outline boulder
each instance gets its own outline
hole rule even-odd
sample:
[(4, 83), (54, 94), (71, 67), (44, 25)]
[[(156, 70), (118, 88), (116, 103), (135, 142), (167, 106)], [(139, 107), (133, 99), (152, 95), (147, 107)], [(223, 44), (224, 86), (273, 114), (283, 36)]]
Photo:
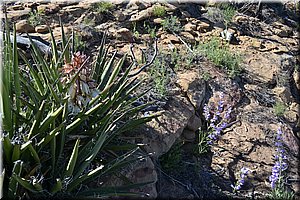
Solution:
[(20, 33), (26, 33), (26, 32), (30, 33), (35, 31), (35, 28), (27, 21), (29, 20), (21, 20), (17, 22), (16, 25), (16, 31)]

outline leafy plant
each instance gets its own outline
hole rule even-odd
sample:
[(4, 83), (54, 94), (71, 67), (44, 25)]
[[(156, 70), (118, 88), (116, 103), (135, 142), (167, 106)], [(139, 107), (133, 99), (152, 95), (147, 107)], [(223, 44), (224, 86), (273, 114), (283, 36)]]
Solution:
[(94, 10), (99, 13), (107, 13), (115, 7), (115, 5), (109, 2), (98, 2), (100, 3), (96, 3), (94, 6)]
[(164, 6), (155, 6), (153, 10), (153, 15), (158, 17), (162, 17), (166, 15), (166, 10)]
[(180, 32), (182, 29), (182, 27), (177, 17), (175, 16), (170, 16), (163, 20), (161, 24), (164, 30), (167, 31), (173, 32), (176, 33)]
[(40, 25), (44, 23), (45, 21), (44, 16), (44, 12), (41, 10), (37, 11), (34, 11), (29, 13), (29, 17), (28, 20), (31, 25), (34, 26)]
[(4, 67), (2, 81), (3, 119), (3, 140), (5, 176), (4, 181), (4, 197), (15, 199), (25, 199), (47, 197), (75, 197), (82, 198), (103, 197), (121, 195), (138, 195), (138, 193), (130, 193), (129, 189), (147, 183), (133, 184), (113, 187), (105, 186), (99, 186), (89, 189), (88, 184), (96, 179), (102, 179), (113, 174), (126, 165), (139, 159), (136, 155), (139, 149), (137, 145), (120, 145), (116, 147), (111, 146), (112, 142), (122, 133), (131, 130), (137, 126), (153, 119), (157, 114), (143, 116), (140, 111), (149, 106), (145, 103), (135, 108), (132, 103), (144, 94), (129, 98), (133, 91), (137, 89), (142, 82), (128, 77), (131, 67), (120, 73), (126, 57), (125, 56), (116, 63), (116, 52), (108, 59), (108, 50), (105, 46), (105, 36), (103, 37), (96, 60), (93, 65), (85, 55), (75, 51), (74, 37), (67, 37), (61, 27), (62, 43), (60, 51), (51, 31), (52, 40), (51, 57), (48, 61), (41, 53), (35, 43), (31, 40), (32, 52), (32, 61), (29, 61), (17, 47), (16, 36), (16, 30), (13, 31), (13, 41), (10, 40), (10, 34), (8, 23), (5, 23), (6, 27), (3, 33), (4, 49)]
[(179, 169), (179, 164), (182, 159), (182, 148), (183, 143), (179, 142), (178, 142), (174, 144), (168, 152), (160, 157), (159, 160), (163, 169), (164, 169), (167, 171)]
[(208, 141), (209, 143), (208, 133), (200, 129), (198, 131), (198, 136), (197, 145), (195, 151), (196, 154), (200, 155), (208, 152), (209, 148)]
[(211, 79), (211, 74), (209, 72), (205, 71), (202, 75), (203, 80), (207, 81)]
[(163, 97), (164, 96), (167, 94), (167, 85), (169, 81), (169, 76), (168, 72), (166, 68), (166, 65), (164, 61), (159, 59), (156, 59), (153, 64), (149, 71), (152, 81), (153, 79), (155, 91), (161, 96)]
[(286, 105), (282, 102), (276, 102), (276, 103), (273, 107), (274, 111), (276, 116), (283, 116), (285, 111), (286, 111)]
[(236, 12), (235, 8), (228, 3), (221, 3), (220, 6), (224, 19), (226, 28), (227, 30), (228, 25), (232, 20), (233, 16), (237, 13)]
[(230, 52), (227, 45), (221, 45), (220, 41), (218, 38), (214, 37), (206, 43), (202, 44), (199, 45), (197, 49), (202, 53), (211, 61), (217, 66), (227, 71), (228, 75), (232, 77), (238, 75), (241, 71), (240, 63), (241, 61), (241, 57), (237, 54)]

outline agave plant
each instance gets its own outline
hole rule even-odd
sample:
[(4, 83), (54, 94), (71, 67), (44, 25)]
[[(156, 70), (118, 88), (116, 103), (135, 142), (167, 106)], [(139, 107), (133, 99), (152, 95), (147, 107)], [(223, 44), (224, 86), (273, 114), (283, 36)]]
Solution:
[(132, 103), (144, 94), (131, 96), (141, 83), (137, 78), (128, 76), (132, 66), (121, 72), (126, 55), (116, 63), (116, 52), (108, 59), (108, 50), (105, 46), (105, 33), (101, 42), (96, 62), (90, 62), (89, 58), (80, 52), (74, 52), (74, 37), (67, 37), (62, 29), (62, 47), (57, 45), (50, 29), (51, 37), (51, 54), (50, 59), (45, 57), (31, 39), (32, 53), (32, 59), (28, 60), (24, 54), (18, 50), (15, 30), (13, 31), (14, 41), (10, 41), (10, 32), (7, 23), (3, 34), (4, 46), (4, 66), (1, 98), (3, 102), (3, 134), (4, 164), (5, 171), (4, 180), (4, 197), (16, 199), (53, 196), (69, 196), (82, 198), (101, 197), (116, 195), (133, 195), (128, 189), (147, 183), (137, 184), (133, 183), (125, 186), (113, 187), (100, 187), (88, 189), (84, 186), (96, 179), (100, 179), (116, 173), (124, 166), (138, 159), (139, 146), (132, 144), (114, 146), (112, 142), (121, 134), (153, 119), (159, 113), (143, 116), (140, 112), (150, 104), (144, 104), (134, 107)]

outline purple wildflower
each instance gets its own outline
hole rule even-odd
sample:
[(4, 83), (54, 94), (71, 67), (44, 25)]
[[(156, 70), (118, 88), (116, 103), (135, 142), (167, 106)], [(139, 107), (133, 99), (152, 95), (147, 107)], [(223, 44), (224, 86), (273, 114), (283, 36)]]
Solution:
[(240, 175), (236, 183), (234, 184), (236, 185), (231, 185), (231, 186), (233, 189), (234, 194), (236, 191), (240, 190), (243, 185), (244, 185), (245, 179), (249, 172), (249, 169), (244, 167), (242, 167), (240, 173)]
[(209, 104), (205, 104), (204, 109), (203, 108), (205, 118), (209, 123), (209, 125), (208, 129), (210, 130), (209, 139), (210, 139), (209, 144), (212, 144), (213, 141), (217, 140), (223, 129), (225, 129), (230, 119), (230, 115), (232, 111), (232, 107), (230, 106), (225, 112), (224, 105), (224, 93), (220, 92), (219, 97), (221, 98), (218, 102), (217, 106), (212, 104), (208, 105)]
[(287, 157), (283, 148), (282, 139), (283, 132), (282, 131), (280, 127), (279, 127), (277, 131), (275, 146), (276, 146), (276, 153), (274, 157), (275, 157), (275, 164), (272, 169), (272, 174), (269, 178), (269, 180), (271, 183), (271, 188), (274, 189), (283, 176), (282, 177), (282, 172), (286, 170), (288, 168), (288, 164), (286, 163)]

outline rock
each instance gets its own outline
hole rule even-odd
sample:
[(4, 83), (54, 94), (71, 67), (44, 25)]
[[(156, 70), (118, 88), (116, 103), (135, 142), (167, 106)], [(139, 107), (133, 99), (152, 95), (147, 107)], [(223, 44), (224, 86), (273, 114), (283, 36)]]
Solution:
[[(26, 8), (22, 10), (10, 11), (7, 12), (7, 18), (10, 19), (15, 20), (28, 16), (31, 11), (31, 8)], [(4, 14), (2, 17), (4, 18)]]
[(122, 38), (124, 40), (131, 42), (133, 41), (133, 34), (129, 29), (125, 28), (122, 28), (116, 31), (117, 35), (116, 37), (118, 38)]
[(186, 94), (188, 95), (189, 99), (197, 111), (198, 110), (201, 108), (202, 102), (204, 101), (206, 90), (205, 83), (202, 78), (201, 80), (200, 73), (195, 70), (193, 71), (188, 71), (180, 72), (177, 74), (178, 78), (177, 83)]
[(153, 181), (153, 183), (147, 185), (136, 189), (131, 190), (134, 192), (142, 192), (148, 194), (147, 198), (154, 199), (157, 197), (156, 183), (158, 179), (157, 177), (157, 173), (155, 169), (155, 167), (151, 159), (151, 158), (148, 157), (144, 159), (139, 161), (131, 168), (133, 170), (126, 176), (134, 183), (142, 183), (152, 181)]
[(162, 115), (155, 120), (148, 122), (146, 127), (143, 127), (141, 131), (143, 134), (138, 133), (138, 135), (143, 137), (141, 143), (147, 145), (143, 148), (148, 152), (153, 154), (153, 158), (157, 158), (168, 151), (172, 146), (176, 140), (176, 139), (180, 137), (183, 131), (187, 125), (190, 118), (194, 115), (195, 111), (193, 107), (185, 97), (177, 96), (173, 96), (168, 100), (166, 110)]
[(234, 22), (241, 23), (249, 21), (248, 20), (248, 16), (239, 15), (235, 15), (237, 16), (234, 16), (233, 21)]
[(20, 33), (26, 33), (26, 32), (30, 33), (35, 31), (34, 27), (27, 21), (29, 20), (20, 20), (20, 21), (16, 23), (16, 31)]
[(189, 32), (182, 32), (180, 33), (182, 37), (183, 36), (186, 40), (187, 39), (189, 43), (195, 43), (195, 37)]
[(116, 11), (115, 13), (114, 11), (114, 14), (116, 18), (117, 21), (122, 22), (126, 20), (127, 17), (128, 16), (124, 15), (124, 13), (120, 11)]
[(54, 3), (50, 3), (50, 4), (43, 5), (39, 5), (37, 8), (37, 11), (40, 13), (49, 14), (53, 14), (59, 11), (60, 10), (60, 6), (59, 5)]
[(288, 104), (294, 101), (294, 99), (291, 92), (289, 88), (285, 87), (277, 87), (273, 89), (274, 93), (278, 96), (279, 96), (282, 101), (286, 104)]
[(190, 23), (188, 23), (184, 25), (184, 31), (188, 32), (193, 31), (195, 31), (197, 29), (197, 25)]
[(49, 32), (48, 27), (47, 25), (39, 25), (35, 27), (35, 32), (40, 33), (45, 33)]
[(197, 21), (197, 30), (200, 31), (209, 31), (207, 30), (211, 29), (211, 27), (209, 23), (202, 21)]
[(64, 8), (60, 10), (61, 13), (66, 12), (64, 13), (68, 13), (68, 14), (73, 16), (74, 17), (79, 17), (86, 11), (83, 8), (76, 5), (72, 5), (70, 6), (62, 7)]
[(152, 16), (153, 14), (154, 6), (150, 7), (137, 13), (137, 14), (132, 15), (130, 19), (129, 20), (129, 21), (134, 22), (143, 20), (148, 18)]
[(188, 129), (184, 129), (182, 135), (183, 133), (183, 136), (186, 140), (191, 142), (195, 140), (196, 136), (196, 135), (195, 131), (192, 131)]
[(161, 24), (163, 21), (163, 19), (161, 18), (155, 18), (153, 21), (153, 23), (157, 24)]
[(288, 26), (283, 24), (279, 22), (275, 22), (272, 24), (275, 28), (272, 29), (273, 33), (279, 36), (280, 37), (287, 37), (292, 36), (293, 30), (292, 28), (288, 27)]
[(194, 132), (196, 131), (203, 125), (202, 121), (198, 116), (194, 115), (195, 116), (192, 116), (188, 122), (187, 126), (186, 128)]

